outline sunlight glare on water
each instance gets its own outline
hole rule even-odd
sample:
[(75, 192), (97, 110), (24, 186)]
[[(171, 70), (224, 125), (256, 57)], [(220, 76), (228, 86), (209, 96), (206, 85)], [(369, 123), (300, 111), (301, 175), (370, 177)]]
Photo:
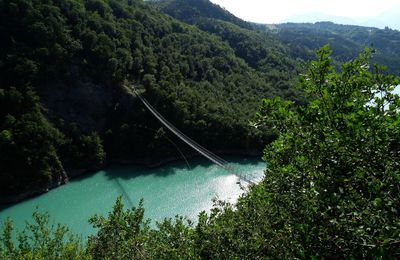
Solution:
[[(36, 208), (41, 212), (48, 211), (53, 221), (67, 225), (72, 231), (85, 237), (95, 231), (88, 223), (88, 219), (95, 214), (106, 215), (111, 209), (117, 197), (122, 195), (126, 207), (136, 206), (140, 199), (144, 197), (145, 217), (151, 219), (153, 227), (155, 222), (167, 218), (172, 218), (176, 215), (184, 216), (195, 222), (198, 215), (202, 210), (209, 211), (213, 205), (212, 199), (215, 198), (234, 203), (243, 192), (238, 183), (238, 177), (228, 172), (204, 159), (195, 159), (190, 161), (191, 169), (187, 168), (185, 162), (177, 162), (153, 169), (143, 167), (114, 165), (104, 170), (72, 180), (67, 184), (35, 198), (27, 200), (12, 206), (0, 207), (0, 221), (3, 222), (6, 217), (11, 217), (16, 228), (20, 230)], [(232, 157), (228, 159), (237, 172), (256, 180), (262, 178), (266, 164), (258, 159), (248, 159), (240, 157)]]

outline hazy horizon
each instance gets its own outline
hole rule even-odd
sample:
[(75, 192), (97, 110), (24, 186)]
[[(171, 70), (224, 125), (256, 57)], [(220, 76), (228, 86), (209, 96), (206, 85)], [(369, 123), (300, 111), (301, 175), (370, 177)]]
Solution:
[(319, 0), (281, 0), (271, 5), (264, 0), (246, 0), (246, 2), (242, 0), (209, 0), (212, 2), (219, 5), (241, 19), (251, 22), (266, 24), (270, 24), (288, 22), (307, 22), (330, 21), (342, 24), (350, 24), (383, 28), (387, 26), (391, 28), (400, 30), (400, 2), (399, 0), (382, 0), (378, 2), (374, 0), (357, 0), (353, 1), (339, 0), (335, 1)]

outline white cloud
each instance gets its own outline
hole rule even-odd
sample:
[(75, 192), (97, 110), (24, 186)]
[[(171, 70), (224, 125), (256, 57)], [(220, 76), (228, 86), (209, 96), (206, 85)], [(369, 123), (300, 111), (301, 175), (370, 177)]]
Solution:
[(210, 0), (214, 3), (218, 4), (242, 19), (249, 21), (263, 23), (278, 23), (294, 15), (306, 13), (320, 13), (332, 16), (344, 16), (352, 18), (367, 17), (372, 17), (378, 15), (391, 8), (400, 5), (400, 0), (276, 0), (272, 1), (260, 0)]

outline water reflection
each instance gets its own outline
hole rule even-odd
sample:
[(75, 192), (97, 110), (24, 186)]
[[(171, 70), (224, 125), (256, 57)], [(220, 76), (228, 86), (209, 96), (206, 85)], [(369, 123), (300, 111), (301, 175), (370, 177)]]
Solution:
[[(137, 204), (140, 199), (144, 197), (145, 217), (153, 220), (152, 224), (166, 217), (173, 217), (178, 214), (195, 221), (199, 212), (211, 210), (213, 198), (235, 202), (243, 191), (237, 184), (238, 177), (227, 172), (203, 159), (192, 159), (190, 163), (192, 170), (188, 169), (185, 162), (174, 163), (153, 169), (135, 166), (114, 165), (102, 171), (73, 180), (68, 184), (40, 196), (0, 210), (0, 221), (4, 220), (8, 216), (12, 217), (17, 228), (23, 227), (26, 220), (30, 219), (33, 210), (38, 207), (40, 211), (48, 211), (54, 221), (66, 224), (74, 232), (86, 236), (94, 232), (87, 220), (95, 214), (107, 214), (111, 209), (117, 197), (122, 195), (125, 205), (130, 207)], [(242, 157), (229, 157), (231, 164), (240, 174), (247, 173), (255, 178), (261, 179), (266, 164), (258, 159), (246, 159)]]

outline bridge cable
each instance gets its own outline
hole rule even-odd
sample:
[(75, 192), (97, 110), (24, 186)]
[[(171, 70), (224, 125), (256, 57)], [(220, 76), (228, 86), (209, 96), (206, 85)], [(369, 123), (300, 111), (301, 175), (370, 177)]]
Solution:
[(176, 135), (183, 141), (191, 147), (210, 160), (216, 164), (229, 172), (235, 175), (240, 179), (250, 184), (254, 184), (254, 182), (248, 178), (242, 175), (236, 173), (232, 167), (228, 165), (227, 166), (228, 162), (220, 157), (211, 152), (187, 136), (178, 129), (163, 117), (148, 101), (139, 94), (134, 86), (132, 86), (133, 91), (152, 114), (171, 131)]

